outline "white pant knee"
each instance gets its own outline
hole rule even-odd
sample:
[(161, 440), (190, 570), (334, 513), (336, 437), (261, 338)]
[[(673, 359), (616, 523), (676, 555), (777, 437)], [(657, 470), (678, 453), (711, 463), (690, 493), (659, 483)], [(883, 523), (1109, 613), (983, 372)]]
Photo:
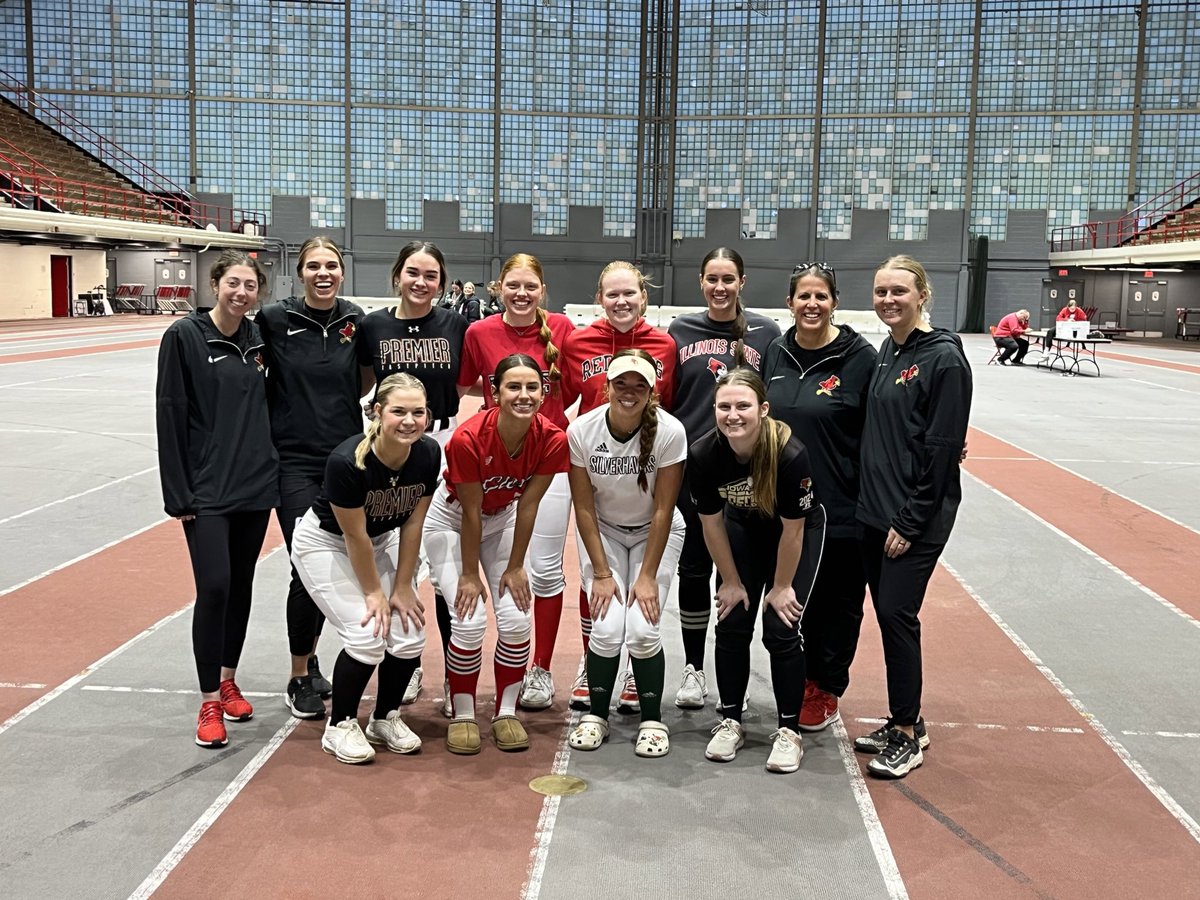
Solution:
[(609, 658), (618, 656), (625, 639), (625, 629), (626, 609), (614, 599), (602, 619), (593, 620), (592, 632), (589, 642), (589, 648), (599, 656)]
[(495, 609), (497, 624), (497, 630), (499, 638), (509, 644), (519, 644), (529, 640), (531, 635), (531, 614), (527, 611), (523, 612), (518, 609), (510, 594), (506, 590), (496, 602)]
[(571, 504), (568, 478), (566, 473), (557, 473), (539, 504), (538, 513), (528, 551), (528, 571), (531, 590), (537, 597), (548, 597), (564, 592), (566, 583), (563, 568), (563, 554)]

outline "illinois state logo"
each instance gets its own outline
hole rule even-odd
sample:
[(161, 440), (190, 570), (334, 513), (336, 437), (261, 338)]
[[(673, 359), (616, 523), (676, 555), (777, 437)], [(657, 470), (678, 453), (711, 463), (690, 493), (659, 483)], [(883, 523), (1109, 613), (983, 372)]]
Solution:
[(710, 357), (708, 364), (708, 369), (713, 375), (715, 380), (718, 380), (725, 375), (728, 371), (727, 365), (723, 361)]
[(354, 337), (356, 333), (356, 326), (353, 321), (349, 321), (339, 330), (340, 338), (340, 343), (349, 343)]
[(255, 354), (254, 360), (257, 366), (257, 371), (262, 372), (265, 368), (265, 363), (264, 358), (261, 352)]
[(815, 394), (820, 395), (832, 396), (832, 392), (841, 385), (840, 377), (833, 375), (824, 381), (820, 382)]
[(895, 384), (902, 384), (906, 386), (911, 381), (915, 380), (919, 373), (919, 367), (915, 364), (909, 368), (901, 371), (899, 377), (896, 379)]

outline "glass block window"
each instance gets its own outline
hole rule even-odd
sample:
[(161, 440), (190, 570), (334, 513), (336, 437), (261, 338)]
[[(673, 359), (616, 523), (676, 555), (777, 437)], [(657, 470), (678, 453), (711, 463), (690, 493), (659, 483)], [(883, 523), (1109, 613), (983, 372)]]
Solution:
[(1152, 5), (1146, 28), (1146, 77), (1143, 88), (1143, 104), (1146, 109), (1169, 110), (1200, 107), (1200, 7), (1188, 2), (1160, 2)]
[(1171, 188), (1182, 180), (1200, 172), (1200, 116), (1193, 114), (1157, 114), (1142, 116), (1138, 147), (1139, 172), (1135, 203), (1139, 204)]
[(13, 78), (22, 83), (28, 83), (30, 79), (26, 70), (26, 41), (24, 4), (10, 3), (0, 3), (0, 67)]

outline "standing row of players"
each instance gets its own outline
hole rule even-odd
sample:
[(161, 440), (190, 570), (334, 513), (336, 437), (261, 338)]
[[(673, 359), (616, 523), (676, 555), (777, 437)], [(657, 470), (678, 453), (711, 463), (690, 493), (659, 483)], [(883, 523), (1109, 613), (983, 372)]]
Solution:
[[(587, 664), (571, 692), (571, 707), (589, 710), (569, 738), (576, 749), (597, 749), (609, 736), (609, 706), (641, 714), (635, 752), (653, 758), (669, 751), (669, 732), (659, 713), (665, 678), (660, 624), (663, 604), (677, 572), (685, 664), (674, 703), (702, 709), (708, 692), (704, 654), (717, 565), (716, 671), (720, 718), (705, 756), (730, 761), (745, 741), (741, 722), (754, 624), (761, 603), (778, 718), (767, 768), (795, 772), (802, 756), (801, 732), (822, 730), (838, 718), (869, 585), (884, 641), (890, 713), (884, 726), (856, 740), (875, 774), (899, 778), (921, 763), (928, 739), (921, 716), (920, 605), (961, 500), (958, 471), (970, 405), (971, 375), (957, 336), (928, 324), (931, 289), (921, 264), (905, 256), (888, 259), (874, 276), (874, 309), (891, 332), (879, 352), (847, 326), (836, 326), (837, 275), (820, 262), (796, 267), (785, 299), (796, 321), (783, 335), (772, 320), (743, 309), (744, 264), (736, 251), (718, 247), (703, 260), (699, 279), (706, 311), (678, 317), (665, 334), (644, 321), (647, 282), (630, 263), (612, 262), (601, 274), (595, 296), (604, 316), (585, 329), (546, 309), (547, 287), (539, 260), (521, 253), (504, 263), (499, 280), (504, 313), (472, 324), (436, 304), (448, 282), (443, 254), (426, 241), (404, 246), (391, 272), (398, 305), (369, 314), (337, 295), (345, 271), (339, 247), (320, 236), (302, 245), (297, 268), (305, 294), (268, 305), (250, 322), (265, 278), (254, 259), (230, 250), (210, 272), (216, 305), (171, 325), (160, 348), (158, 391), (159, 449), (166, 511), (183, 522), (197, 587), (192, 639), (202, 697), (195, 741), (206, 747), (226, 744), (225, 720), (247, 720), (254, 712), (237, 687), (236, 670), (248, 622), (252, 577), (271, 509), (275, 509), (294, 565), (286, 609), (292, 665), (286, 700), (294, 716), (320, 718), (333, 695), (322, 747), (345, 763), (373, 759), (372, 743), (405, 754), (421, 746), (399, 711), (421, 691), (425, 612), (414, 586), (422, 559), (429, 567), (444, 655), (448, 750), (469, 755), (482, 747), (474, 708), (488, 604), (496, 619), (494, 744), (506, 751), (529, 746), (517, 708), (547, 709), (556, 692), (549, 670), (564, 602), (563, 549), (573, 498), (581, 563), (580, 613)], [(344, 641), (330, 684), (320, 672), (315, 646), (326, 617)], [(355, 718), (367, 681), (378, 667), (377, 705), (364, 732)], [(461, 395), (480, 391), (485, 409), (460, 427), (456, 419)], [(360, 398), (373, 422), (362, 436)], [(579, 399), (579, 415), (568, 425), (566, 411)]]

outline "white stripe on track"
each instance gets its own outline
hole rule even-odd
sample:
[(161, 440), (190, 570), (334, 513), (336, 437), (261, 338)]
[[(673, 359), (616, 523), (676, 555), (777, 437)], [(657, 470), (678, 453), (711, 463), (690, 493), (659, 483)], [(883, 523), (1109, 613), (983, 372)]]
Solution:
[(155, 465), (74, 494), (63, 497), (13, 515), (0, 519), (0, 526), (65, 502), (80, 498), (107, 488), (158, 470), (159, 466)]
[(1021, 504), (1011, 497), (967, 471), (967, 475), (985, 489), (993, 493), (1069, 543), (1106, 568), (1193, 626), (1200, 629), (1200, 621), (1195, 618), (1111, 562)]
[[(1200, 393), (1196, 391), (1162, 384), (1144, 380), (1130, 378), (1129, 381), (1178, 392), (1186, 393), (1195, 395)], [(1184, 373), (1187, 374), (1195, 374), (1193, 373)]]
[(1192, 739), (1200, 739), (1200, 733), (1190, 732), (1181, 732), (1159, 731), (1154, 732), (1140, 731), (1122, 731), (1121, 734), (1127, 736), (1141, 736)]
[[(1040, 455), (976, 426), (971, 426), (996, 440), (1014, 447), (1035, 458), (1048, 463), (1115, 496), (1156, 515), (1170, 522), (1200, 536), (1200, 530), (1173, 518), (1138, 501), (1114, 490), (1110, 487), (1083, 475), (1065, 466), (1061, 465), (1056, 461)], [(1194, 459), (1186, 465), (1195, 465)]]
[[(538, 900), (541, 887), (541, 881), (547, 860), (554, 827), (561, 800), (561, 796), (545, 796), (535, 831), (535, 843), (530, 852), (530, 859), (526, 880), (521, 890), (520, 900)], [(569, 735), (582, 717), (582, 713), (573, 712), (568, 719), (558, 746), (550, 774), (562, 775), (566, 772), (570, 758)]]
[(943, 558), (940, 563), (955, 579), (963, 590), (972, 598), (1037, 670), (1064, 698), (1119, 759), (1162, 805), (1187, 831), (1195, 841), (1200, 842), (1200, 825), (1150, 774), (1054, 673), (948, 562)]
[(0, 735), (77, 684), (85, 678), (114, 658), (171, 622), (192, 608), (193, 602), (170, 614), (136, 635), (77, 674), (71, 677), (24, 708), (0, 724)]
[(850, 738), (840, 717), (832, 723), (832, 730), (837, 739), (838, 747), (849, 782), (890, 900), (907, 900), (908, 894), (877, 812), (856, 758)]
[(40, 683), (28, 683), (6, 682), (0, 682), (0, 688), (31, 689), (45, 689), (48, 685)]
[[(1074, 734), (1087, 734), (1086, 730), (1082, 728), (1059, 726), (1025, 725), (1009, 725), (985, 723), (936, 722), (927, 720), (925, 724), (941, 729), (974, 729), (992, 731), (1026, 731), (1036, 733)], [(881, 718), (857, 717), (854, 721), (862, 724), (877, 725), (883, 724), (886, 720)]]
[(165, 517), (161, 519), (60, 564), (18, 583), (0, 591), (0, 598), (16, 591), (52, 574), (100, 553), (123, 542), (146, 532), (171, 519)]
[[(83, 685), (80, 690), (85, 691), (121, 693), (152, 694), (195, 695), (198, 691), (194, 688), (186, 689), (171, 689), (148, 687), (116, 686), (111, 685)], [(243, 697), (259, 699), (281, 698), (286, 695), (282, 692), (264, 692), (242, 691)]]
[(290, 717), (285, 723), (247, 764), (237, 776), (222, 792), (137, 888), (129, 896), (129, 900), (142, 900), (151, 896), (186, 855), (228, 807), (251, 779), (265, 764), (301, 720)]

